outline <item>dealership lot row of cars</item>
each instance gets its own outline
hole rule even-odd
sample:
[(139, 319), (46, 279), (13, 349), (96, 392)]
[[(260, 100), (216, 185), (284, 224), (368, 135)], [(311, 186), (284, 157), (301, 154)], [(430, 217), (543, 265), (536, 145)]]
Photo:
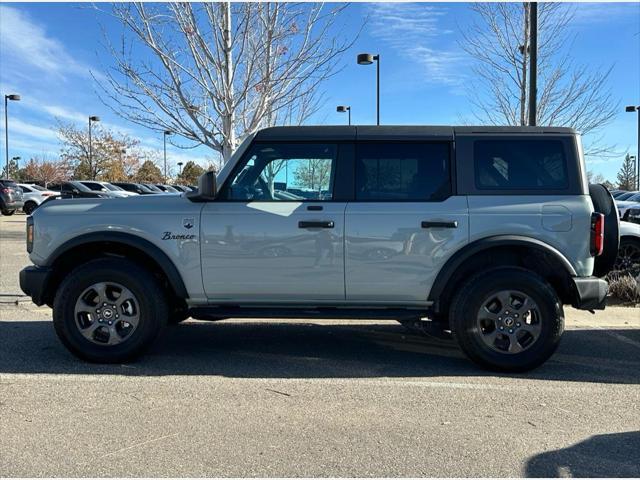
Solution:
[(28, 184), (18, 183), (12, 180), (2, 179), (0, 183), (0, 209), (3, 215), (11, 215), (21, 208), (28, 216), (40, 205), (45, 201), (56, 197), (65, 198), (124, 198), (137, 195), (168, 194), (176, 194), (193, 191), (195, 187), (180, 185), (154, 184), (147, 183), (117, 182), (112, 183), (99, 181), (79, 180), (50, 184), (46, 187), (36, 184)]

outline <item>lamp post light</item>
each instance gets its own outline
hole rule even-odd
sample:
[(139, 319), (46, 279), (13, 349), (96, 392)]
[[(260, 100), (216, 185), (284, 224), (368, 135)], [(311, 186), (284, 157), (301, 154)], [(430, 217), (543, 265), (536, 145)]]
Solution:
[(349, 106), (337, 106), (336, 111), (340, 113), (348, 112), (348, 125), (351, 125), (351, 107)]
[(179, 168), (179, 175), (181, 175), (182, 174), (182, 170), (183, 162), (178, 162), (177, 164)]
[[(636, 106), (626, 106), (625, 111), (629, 113), (638, 112), (638, 126), (637, 141), (636, 164), (636, 172), (640, 172), (640, 105)], [(640, 173), (636, 173), (636, 189), (640, 191)]]
[(169, 130), (165, 130), (163, 133), (163, 140), (164, 160), (164, 178), (165, 184), (167, 181), (167, 158), (166, 143), (166, 137), (172, 135), (173, 132)]
[(89, 168), (90, 172), (91, 180), (95, 180), (95, 176), (93, 167), (92, 154), (92, 123), (100, 121), (100, 117), (96, 116), (88, 116), (89, 121), (88, 124), (89, 130), (88, 128), (89, 140)]
[(380, 125), (380, 55), (378, 54), (375, 55), (367, 53), (357, 54), (357, 63), (360, 65), (371, 65), (375, 60), (376, 64), (376, 101), (377, 121), (377, 125)]
[(14, 101), (18, 101), (22, 98), (17, 94), (10, 94), (8, 95), (4, 95), (5, 119), (5, 142), (6, 164), (6, 175), (8, 180), (9, 170), (9, 157), (8, 136), (8, 100)]

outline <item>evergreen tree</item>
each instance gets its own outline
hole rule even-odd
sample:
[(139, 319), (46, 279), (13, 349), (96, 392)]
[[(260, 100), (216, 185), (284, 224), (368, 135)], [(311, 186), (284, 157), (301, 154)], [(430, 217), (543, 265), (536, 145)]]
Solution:
[(636, 182), (635, 161), (629, 154), (627, 154), (619, 171), (617, 175), (618, 187), (622, 190), (635, 190), (636, 186)]

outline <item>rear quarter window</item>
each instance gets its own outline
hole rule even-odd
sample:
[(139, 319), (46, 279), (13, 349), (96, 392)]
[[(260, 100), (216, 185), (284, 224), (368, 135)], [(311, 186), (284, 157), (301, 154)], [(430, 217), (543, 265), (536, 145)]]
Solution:
[(569, 178), (563, 141), (548, 139), (512, 140), (494, 139), (496, 140), (476, 140), (473, 149), (475, 187), (480, 190), (562, 190), (569, 188)]

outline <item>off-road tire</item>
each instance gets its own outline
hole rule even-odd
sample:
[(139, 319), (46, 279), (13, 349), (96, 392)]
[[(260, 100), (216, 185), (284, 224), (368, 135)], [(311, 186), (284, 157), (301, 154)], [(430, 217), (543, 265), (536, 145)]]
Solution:
[[(463, 351), (471, 360), (488, 369), (505, 372), (522, 372), (530, 370), (544, 363), (557, 350), (564, 327), (564, 314), (562, 304), (552, 286), (538, 275), (528, 270), (515, 267), (501, 267), (476, 275), (466, 282), (454, 297), (450, 311), (450, 322), (454, 336)], [(486, 346), (482, 340), (477, 321), (477, 313), (488, 298), (496, 292), (502, 290), (518, 290), (529, 296), (537, 305), (541, 314), (541, 329), (539, 337), (531, 346), (520, 353), (499, 353)]]
[(618, 213), (613, 197), (606, 187), (600, 184), (589, 184), (589, 192), (594, 208), (595, 212), (604, 214), (605, 218), (604, 223), (604, 244), (603, 253), (595, 259), (593, 275), (603, 278), (613, 269), (618, 254), (619, 244), (619, 239), (620, 221)]
[[(167, 322), (169, 311), (163, 290), (150, 272), (129, 260), (117, 258), (103, 258), (91, 261), (76, 268), (66, 276), (56, 293), (53, 308), (53, 322), (56, 333), (64, 345), (76, 356), (87, 361), (99, 363), (122, 363), (131, 361), (145, 352), (162, 331)], [(75, 304), (82, 292), (96, 282), (116, 282), (127, 288), (135, 295), (140, 307), (140, 318), (138, 326), (124, 342), (116, 345), (97, 345), (83, 337), (78, 328), (74, 316)]]

